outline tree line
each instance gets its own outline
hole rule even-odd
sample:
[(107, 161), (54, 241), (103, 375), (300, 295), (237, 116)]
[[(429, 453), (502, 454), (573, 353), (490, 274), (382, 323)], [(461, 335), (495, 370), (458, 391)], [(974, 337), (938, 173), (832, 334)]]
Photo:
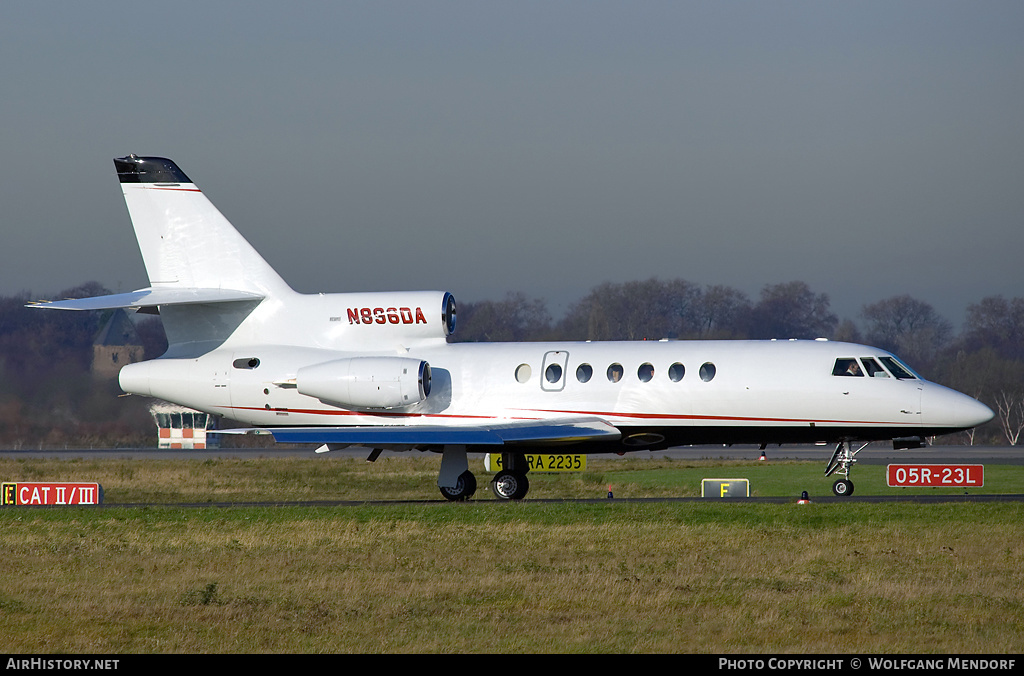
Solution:
[[(33, 300), (27, 292), (0, 297), (0, 449), (155, 446), (155, 426), (148, 411), (149, 401), (139, 397), (119, 397), (122, 392), (114, 379), (96, 379), (92, 374), (93, 345), (97, 335), (110, 317), (111, 312), (62, 312), (31, 309), (24, 306)], [(147, 359), (159, 356), (167, 347), (160, 319), (150, 317), (135, 323)], [(51, 298), (78, 298), (110, 294), (109, 290), (94, 281), (53, 294)]]
[[(871, 344), (899, 355), (925, 377), (981, 399), (998, 413), (993, 422), (949, 442), (1018, 444), (1024, 431), (1024, 298), (986, 297), (968, 307), (961, 332), (927, 303), (904, 294), (863, 305), (857, 318), (840, 320), (830, 307), (829, 297), (798, 281), (765, 285), (756, 299), (724, 285), (700, 285), (681, 279), (651, 280), (600, 284), (568, 308), (561, 318), (552, 317), (545, 300), (512, 291), (502, 299), (460, 304), (455, 341), (488, 341), (824, 338)], [(145, 397), (123, 397), (115, 380), (95, 378), (91, 372), (94, 340), (111, 312), (52, 312), (24, 308), (32, 297), (23, 293), (0, 297), (0, 445), (7, 448), (57, 448), (65, 446), (152, 446), (156, 434)], [(158, 316), (135, 315), (134, 323), (147, 360), (161, 355), (168, 345)], [(111, 293), (96, 282), (85, 283), (50, 297), (77, 298)]]

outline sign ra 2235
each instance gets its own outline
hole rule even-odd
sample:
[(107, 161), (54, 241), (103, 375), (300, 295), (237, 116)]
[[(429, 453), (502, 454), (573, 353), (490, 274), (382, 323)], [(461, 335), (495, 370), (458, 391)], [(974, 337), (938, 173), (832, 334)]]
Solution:
[(984, 487), (984, 465), (932, 465), (890, 464), (887, 469), (888, 487)]
[[(586, 455), (580, 454), (526, 454), (525, 457), (531, 472), (581, 472), (586, 470)], [(502, 454), (488, 454), (485, 458), (485, 470), (495, 472), (502, 471)]]

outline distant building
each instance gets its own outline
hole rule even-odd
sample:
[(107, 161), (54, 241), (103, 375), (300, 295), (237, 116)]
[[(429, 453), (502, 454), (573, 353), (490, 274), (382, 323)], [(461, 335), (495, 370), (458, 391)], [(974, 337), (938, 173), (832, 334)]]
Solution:
[(194, 449), (217, 448), (219, 444), (217, 435), (207, 436), (207, 430), (215, 428), (216, 420), (215, 416), (202, 412), (165, 402), (155, 402), (149, 408), (158, 428), (158, 447), (164, 449)]
[(92, 374), (98, 378), (115, 378), (123, 365), (143, 360), (144, 352), (142, 342), (134, 325), (123, 309), (116, 309), (94, 340), (94, 353), (92, 365)]

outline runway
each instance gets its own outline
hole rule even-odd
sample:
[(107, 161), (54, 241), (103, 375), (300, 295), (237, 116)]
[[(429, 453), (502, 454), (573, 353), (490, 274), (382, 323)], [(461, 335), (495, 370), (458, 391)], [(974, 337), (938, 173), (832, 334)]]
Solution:
[[(313, 447), (285, 448), (279, 447), (205, 449), (201, 450), (140, 448), (126, 449), (0, 449), (0, 455), (8, 457), (37, 457), (67, 459), (108, 458), (159, 459), (196, 459), (282, 457), (313, 457)], [(962, 463), (1016, 465), (1024, 464), (1024, 447), (982, 446), (933, 446), (917, 449), (893, 450), (891, 445), (871, 444), (857, 455), (858, 464), (883, 465), (894, 463)], [(662, 451), (637, 451), (621, 456), (614, 454), (596, 454), (589, 457), (595, 459), (647, 459), (670, 458), (682, 460), (759, 460), (762, 452), (757, 446), (749, 445), (737, 446), (698, 446), (673, 448)], [(764, 451), (767, 460), (799, 460), (826, 463), (832, 454), (833, 446), (795, 446), (767, 447)], [(322, 458), (338, 458), (365, 457), (370, 453), (368, 448), (353, 447), (318, 456)], [(385, 451), (380, 457), (409, 457), (410, 453)]]
[[(173, 503), (121, 503), (103, 504), (96, 507), (125, 508), (224, 508), (343, 507), (415, 505), (493, 505), (497, 508), (511, 504), (660, 504), (683, 503), (726, 504), (798, 504), (798, 497), (709, 498), (694, 497), (672, 498), (661, 498), (562, 499), (527, 499), (517, 502), (491, 499), (450, 502), (446, 500), (360, 500), (288, 501)], [(808, 504), (893, 503), (969, 503), (1024, 502), (1024, 494), (999, 494), (995, 495), (909, 495), (836, 497), (831, 495), (812, 498)]]

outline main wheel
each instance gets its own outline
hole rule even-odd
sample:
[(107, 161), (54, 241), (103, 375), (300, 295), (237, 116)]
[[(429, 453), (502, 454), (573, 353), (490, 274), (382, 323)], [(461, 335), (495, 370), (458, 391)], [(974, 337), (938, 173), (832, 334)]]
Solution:
[(448, 501), (461, 501), (468, 500), (475, 492), (477, 488), (477, 483), (474, 475), (468, 470), (460, 474), (455, 487), (439, 487), (441, 493)]
[(529, 483), (526, 475), (505, 470), (498, 473), (492, 480), (492, 489), (496, 497), (503, 500), (519, 500), (525, 497), (529, 489)]
[(852, 482), (846, 479), (838, 479), (833, 486), (833, 491), (836, 496), (845, 497), (852, 495), (854, 491), (854, 486)]

